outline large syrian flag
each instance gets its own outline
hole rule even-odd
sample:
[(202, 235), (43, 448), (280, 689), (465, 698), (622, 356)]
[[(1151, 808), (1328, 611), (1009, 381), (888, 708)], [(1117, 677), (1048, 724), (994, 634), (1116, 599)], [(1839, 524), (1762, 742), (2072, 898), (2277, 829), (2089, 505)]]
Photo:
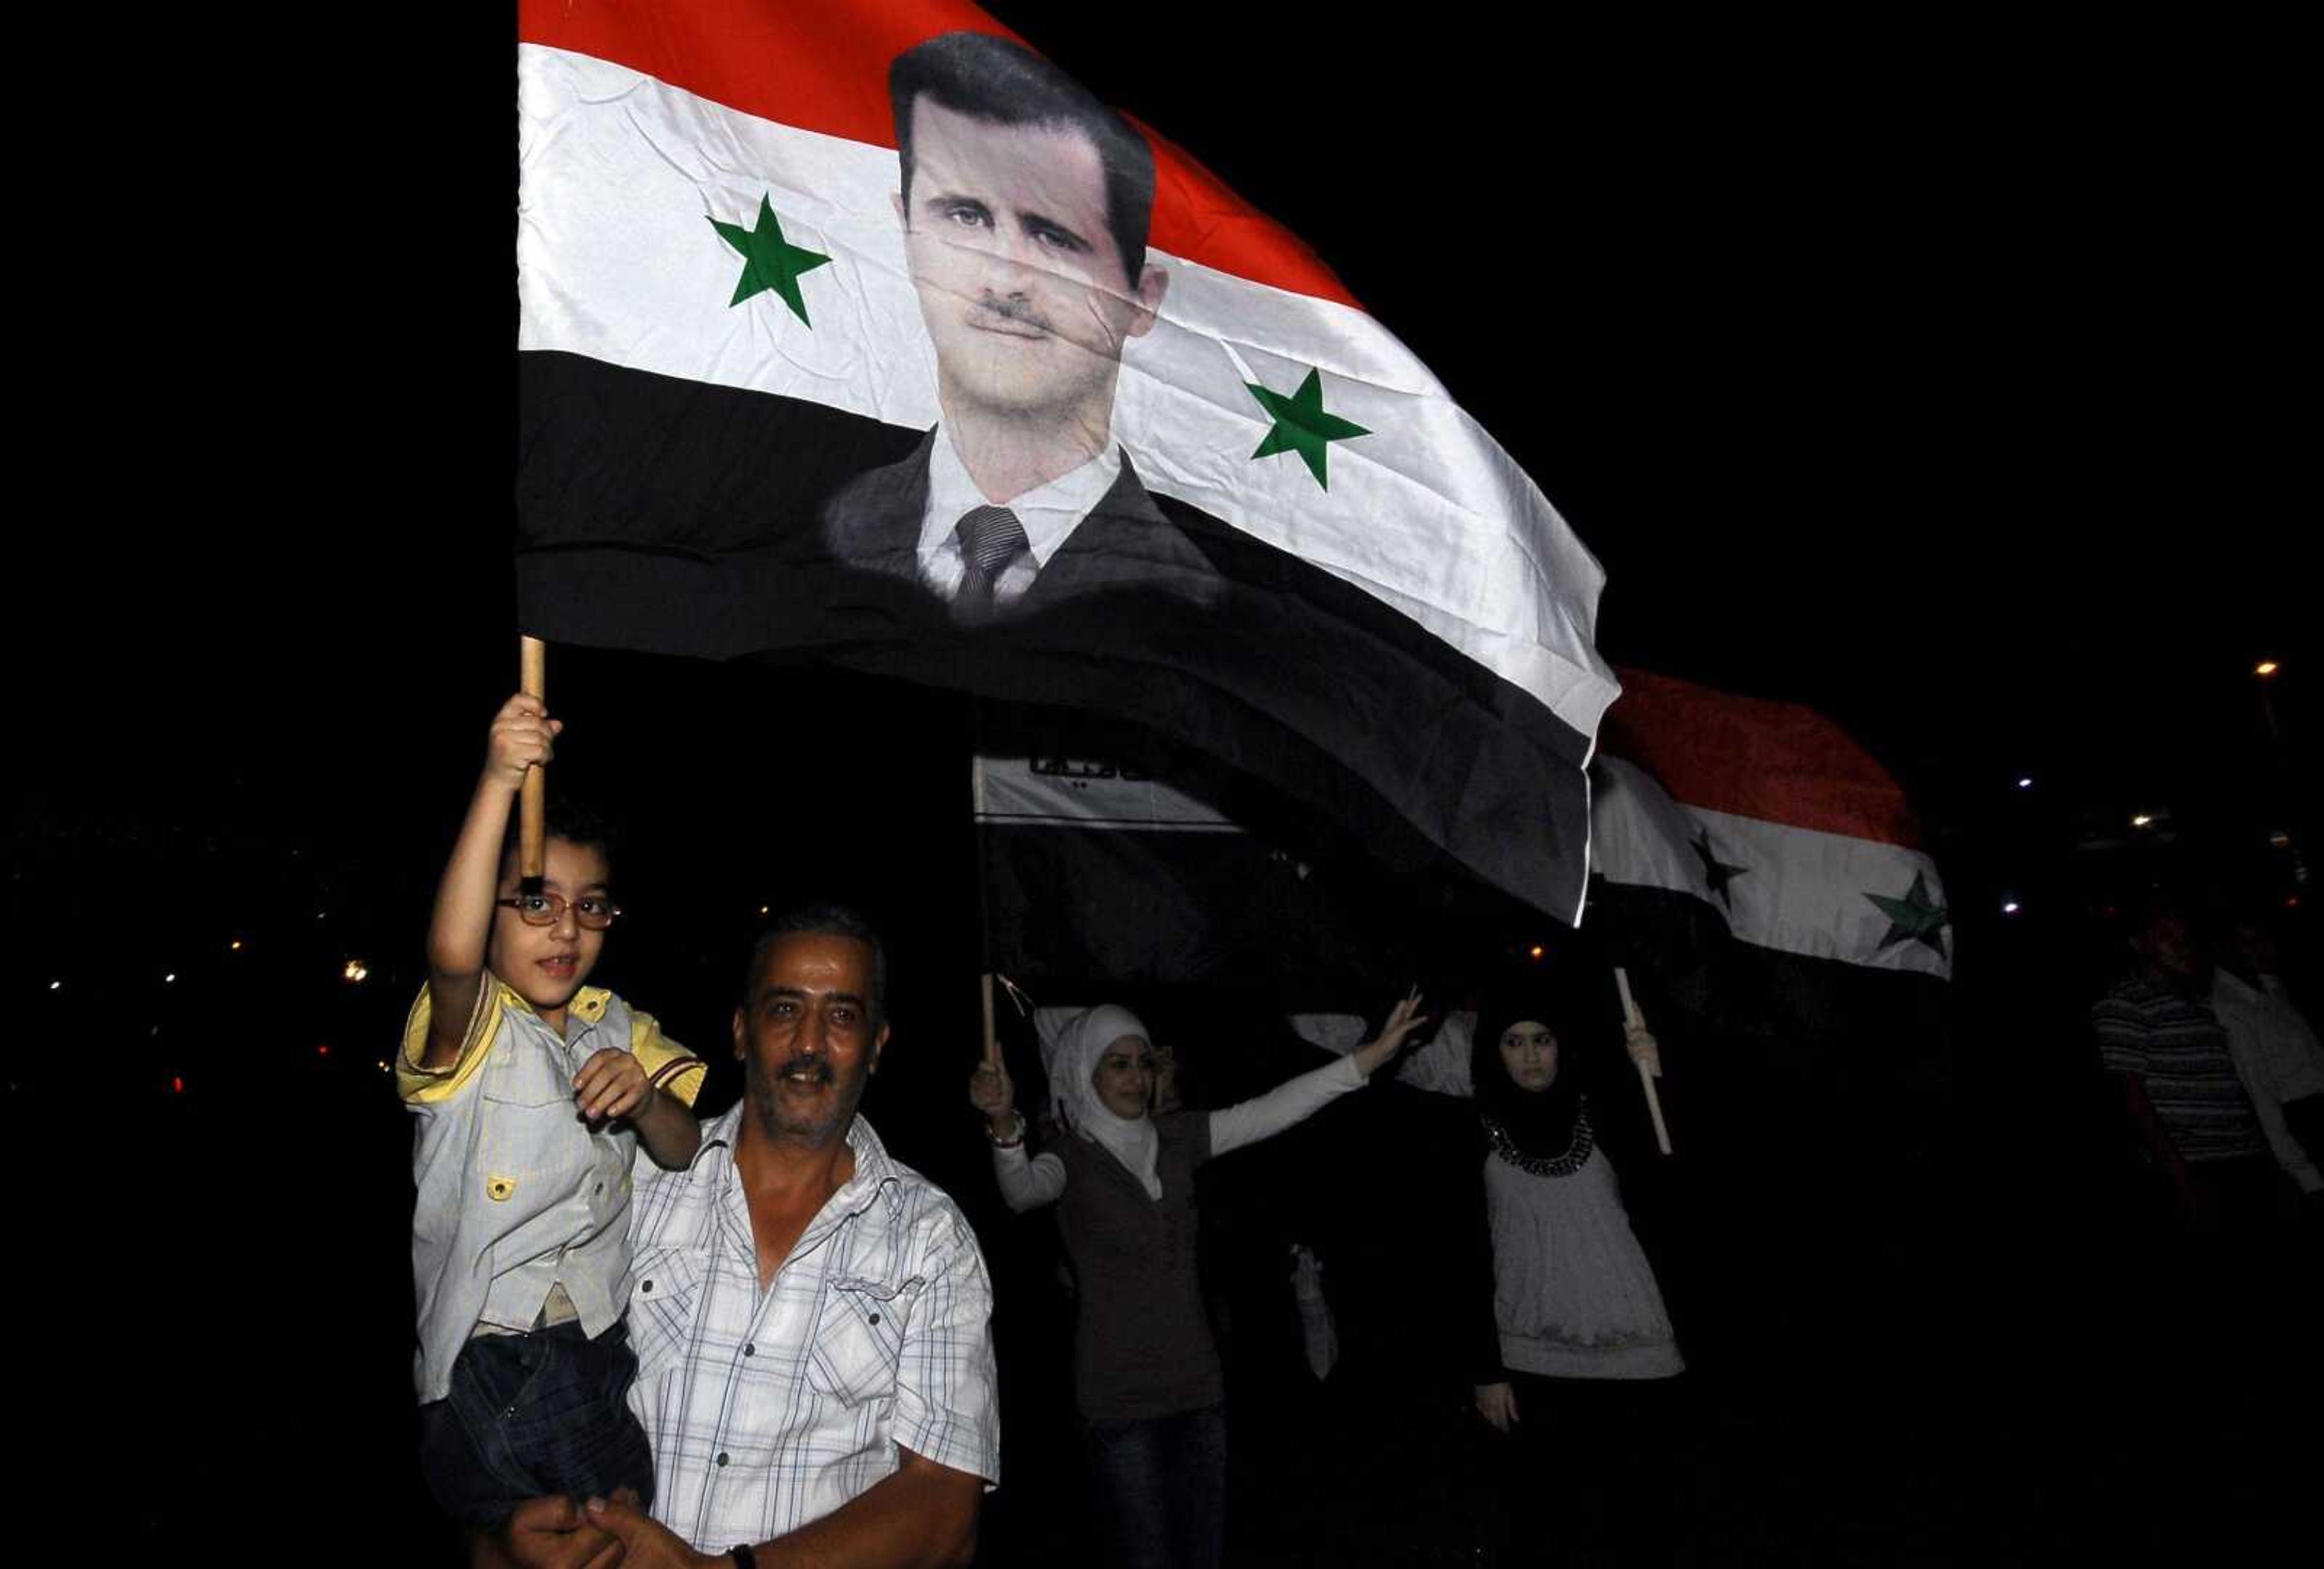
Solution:
[[(1382, 847), (1432, 845), (1545, 911), (1576, 919), (1586, 874), (1587, 767), (1598, 719), (1618, 688), (1591, 642), (1602, 572), (1534, 485), (1303, 245), (1149, 131), (1154, 194), (1142, 274), (1120, 231), (1112, 162), (1101, 223), (1066, 221), (1094, 134), (1040, 119), (982, 138), (982, 110), (922, 125), (918, 183), (905, 208), (889, 71), (896, 57), (955, 31), (1007, 36), (975, 7), (944, 0), (804, 5), (732, 0), (530, 0), (521, 6), (519, 586), (525, 629), (555, 640), (706, 656), (808, 658), (984, 694), (1120, 715), (1269, 781)], [(1061, 430), (1089, 440), (1099, 499), (1004, 501), (976, 434), (1010, 390), (973, 383), (968, 352), (998, 361), (1027, 346), (1102, 372), (1109, 392)], [(945, 276), (1010, 246), (1029, 281), (1015, 295)], [(973, 516), (1007, 505), (1024, 531), (972, 533)], [(1071, 530), (1046, 559), (1030, 535), (1044, 516)], [(1124, 271), (1108, 289), (1078, 279), (1115, 252)], [(926, 213), (949, 182), (983, 194)], [(946, 369), (944, 331), (974, 340)], [(944, 502), (970, 497), (956, 536)]]

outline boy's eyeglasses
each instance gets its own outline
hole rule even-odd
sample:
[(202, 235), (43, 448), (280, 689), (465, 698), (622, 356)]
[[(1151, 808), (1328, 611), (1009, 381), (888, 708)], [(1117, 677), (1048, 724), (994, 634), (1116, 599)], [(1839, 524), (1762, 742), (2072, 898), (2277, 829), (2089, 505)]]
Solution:
[[(522, 894), (496, 900), (496, 906), (515, 909), (524, 925), (548, 928), (558, 924), (568, 907), (568, 901), (559, 894), (544, 892), (540, 894)], [(604, 896), (590, 895), (571, 902), (570, 907), (577, 926), (595, 930), (604, 930), (622, 911)]]

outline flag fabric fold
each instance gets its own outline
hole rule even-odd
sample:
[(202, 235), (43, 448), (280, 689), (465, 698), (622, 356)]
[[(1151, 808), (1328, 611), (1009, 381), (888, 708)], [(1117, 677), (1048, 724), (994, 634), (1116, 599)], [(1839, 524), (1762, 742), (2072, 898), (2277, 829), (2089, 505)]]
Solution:
[(1122, 987), (1246, 992), (1312, 1005), (1369, 995), (1394, 968), (1398, 947), (1368, 919), (1375, 900), (1297, 860), (1186, 788), (1093, 756), (978, 754), (973, 766), (989, 965), (1043, 995), (1106, 996)]

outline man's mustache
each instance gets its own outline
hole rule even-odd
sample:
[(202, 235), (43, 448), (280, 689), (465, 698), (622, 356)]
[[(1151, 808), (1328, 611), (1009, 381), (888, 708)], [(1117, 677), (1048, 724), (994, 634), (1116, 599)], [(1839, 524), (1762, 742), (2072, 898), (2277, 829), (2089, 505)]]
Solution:
[(823, 1084), (835, 1083), (835, 1075), (829, 1062), (818, 1057), (800, 1056), (788, 1060), (777, 1069), (774, 1077), (782, 1078), (796, 1075)]
[(973, 308), (974, 313), (1028, 327), (1046, 334), (1054, 334), (1055, 328), (1049, 318), (1025, 296), (984, 293)]

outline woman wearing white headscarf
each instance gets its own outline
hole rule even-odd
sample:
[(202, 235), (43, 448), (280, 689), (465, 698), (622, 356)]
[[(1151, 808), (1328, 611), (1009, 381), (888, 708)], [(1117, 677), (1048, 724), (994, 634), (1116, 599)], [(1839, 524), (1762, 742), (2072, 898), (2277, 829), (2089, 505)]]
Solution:
[(971, 1079), (971, 1103), (986, 1117), (1003, 1199), (1018, 1213), (1056, 1202), (1061, 1232), (1080, 1286), (1074, 1358), (1076, 1398), (1117, 1564), (1141, 1566), (1215, 1566), (1222, 1556), (1225, 1490), (1223, 1383), (1197, 1279), (1193, 1175), (1202, 1162), (1292, 1127), (1391, 1060), (1420, 1018), (1417, 992), (1396, 1005), (1378, 1038), (1259, 1097), (1221, 1111), (1151, 1114), (1155, 1057), (1146, 1027), (1129, 1011), (1107, 1004), (1068, 1017), (1057, 1035), (1051, 1073), (1053, 1103), (1068, 1134), (1029, 1160), (1006, 1067), (987, 1064)]

